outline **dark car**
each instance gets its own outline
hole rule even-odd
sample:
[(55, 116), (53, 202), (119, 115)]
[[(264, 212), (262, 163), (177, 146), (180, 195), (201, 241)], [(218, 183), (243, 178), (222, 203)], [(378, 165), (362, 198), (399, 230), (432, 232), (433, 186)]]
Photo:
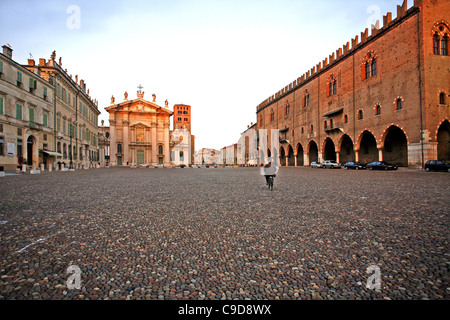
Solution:
[(185, 164), (182, 164), (178, 167), (183, 168), (187, 167), (186, 166)]
[(348, 169), (361, 170), (366, 169), (366, 165), (362, 163), (358, 162), (348, 162), (344, 164), (344, 167), (347, 171)]
[(368, 164), (367, 167), (370, 170), (386, 170), (384, 171), (391, 170), (396, 170), (399, 168), (395, 165), (384, 161), (376, 161)]
[(425, 165), (425, 169), (427, 172), (432, 171), (446, 171), (450, 172), (450, 163), (446, 162), (447, 161), (433, 160), (429, 160), (431, 161), (427, 161)]

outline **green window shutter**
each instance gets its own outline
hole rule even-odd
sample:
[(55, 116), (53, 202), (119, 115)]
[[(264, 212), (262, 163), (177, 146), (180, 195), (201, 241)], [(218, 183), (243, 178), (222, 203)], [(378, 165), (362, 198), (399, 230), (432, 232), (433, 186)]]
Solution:
[(22, 73), (18, 71), (17, 72), (17, 82), (21, 83), (22, 81)]
[(33, 108), (29, 108), (29, 121), (30, 127), (34, 127), (34, 110)]
[(44, 98), (47, 96), (47, 87), (44, 86), (44, 94), (43, 92)]
[(29, 88), (32, 89), (34, 88), (34, 81), (31, 77), (29, 80)]
[(4, 62), (0, 61), (0, 74), (4, 73), (3, 72), (3, 63)]
[(3, 112), (3, 97), (0, 97), (0, 113), (2, 116)]
[(66, 134), (66, 121), (67, 120), (63, 119), (63, 133)]
[(43, 126), (46, 127), (48, 126), (48, 118), (47, 114), (44, 113), (43, 116)]
[(57, 121), (57, 131), (60, 132), (61, 130), (60, 129), (61, 125), (61, 121), (59, 120), (61, 120), (58, 116)]
[(22, 120), (22, 105), (18, 104), (16, 104), (16, 119)]

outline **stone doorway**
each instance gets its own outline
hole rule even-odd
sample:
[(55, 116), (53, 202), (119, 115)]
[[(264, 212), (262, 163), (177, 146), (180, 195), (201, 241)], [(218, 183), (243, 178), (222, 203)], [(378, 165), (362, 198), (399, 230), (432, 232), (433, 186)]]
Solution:
[(441, 125), (439, 128), (437, 136), (438, 150), (438, 160), (449, 161), (450, 159), (450, 124), (448, 120), (445, 120)]

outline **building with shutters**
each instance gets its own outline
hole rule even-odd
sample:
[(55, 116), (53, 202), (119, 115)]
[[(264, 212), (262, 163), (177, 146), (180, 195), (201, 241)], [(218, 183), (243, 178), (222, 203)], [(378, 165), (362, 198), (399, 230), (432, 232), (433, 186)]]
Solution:
[(37, 65), (33, 59), (28, 59), (28, 65), (23, 66), (28, 70), (39, 75), (50, 84), (54, 87), (52, 99), (53, 105), (53, 115), (52, 119), (53, 137), (53, 143), (52, 150), (55, 150), (58, 155), (57, 162), (62, 163), (67, 167), (76, 169), (96, 167), (99, 162), (98, 131), (98, 117), (100, 113), (98, 109), (98, 102), (92, 98), (84, 80), (78, 80), (78, 75), (73, 76), (68, 73), (67, 69), (63, 69), (61, 56), (57, 62), (55, 50), (48, 61), (41, 58)]
[(0, 54), (0, 166), (5, 170), (15, 170), (21, 162), (30, 166), (34, 165), (38, 168), (42, 164), (55, 166), (56, 157), (53, 132), (54, 108), (54, 86), (38, 74), (31, 71), (13, 60), (13, 50), (8, 46), (2, 46), (3, 50)]

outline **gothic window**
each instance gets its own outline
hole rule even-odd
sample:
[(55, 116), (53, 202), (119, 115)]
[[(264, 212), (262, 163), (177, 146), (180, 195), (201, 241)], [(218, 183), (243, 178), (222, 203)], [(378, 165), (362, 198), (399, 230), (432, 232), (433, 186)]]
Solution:
[(371, 67), (372, 69), (372, 76), (376, 76), (377, 74), (377, 61), (375, 57), (374, 57), (372, 61)]
[(371, 67), (369, 62), (367, 61), (365, 65), (365, 78), (367, 79), (371, 77)]
[(331, 75), (328, 80), (328, 84), (327, 95), (330, 96), (335, 95), (337, 92), (337, 81), (335, 77), (335, 75)]
[(326, 131), (327, 127), (327, 122), (325, 119), (324, 124), (324, 128)]
[(314, 127), (312, 123), (310, 126), (310, 132), (313, 133), (314, 131)]
[(344, 115), (344, 123), (348, 123), (348, 115)]
[(435, 34), (433, 37), (433, 52), (435, 55), (439, 55), (440, 39), (438, 34)]
[(307, 91), (304, 97), (304, 107), (308, 107), (309, 105), (309, 94)]
[(289, 103), (286, 103), (285, 110), (285, 114), (286, 116), (290, 114), (290, 107)]
[(274, 120), (274, 113), (273, 109), (271, 109), (270, 120), (270, 122), (273, 122)]
[(377, 75), (378, 71), (377, 64), (377, 58), (374, 52), (373, 51), (369, 51), (364, 58), (362, 64), (362, 80), (368, 79), (373, 77)]
[(439, 55), (448, 56), (448, 40), (450, 32), (450, 29), (446, 22), (442, 21), (440, 21), (434, 25), (432, 29), (433, 41), (433, 54), (435, 55)]
[(441, 43), (441, 55), (447, 56), (448, 54), (448, 35), (446, 35), (442, 38)]

